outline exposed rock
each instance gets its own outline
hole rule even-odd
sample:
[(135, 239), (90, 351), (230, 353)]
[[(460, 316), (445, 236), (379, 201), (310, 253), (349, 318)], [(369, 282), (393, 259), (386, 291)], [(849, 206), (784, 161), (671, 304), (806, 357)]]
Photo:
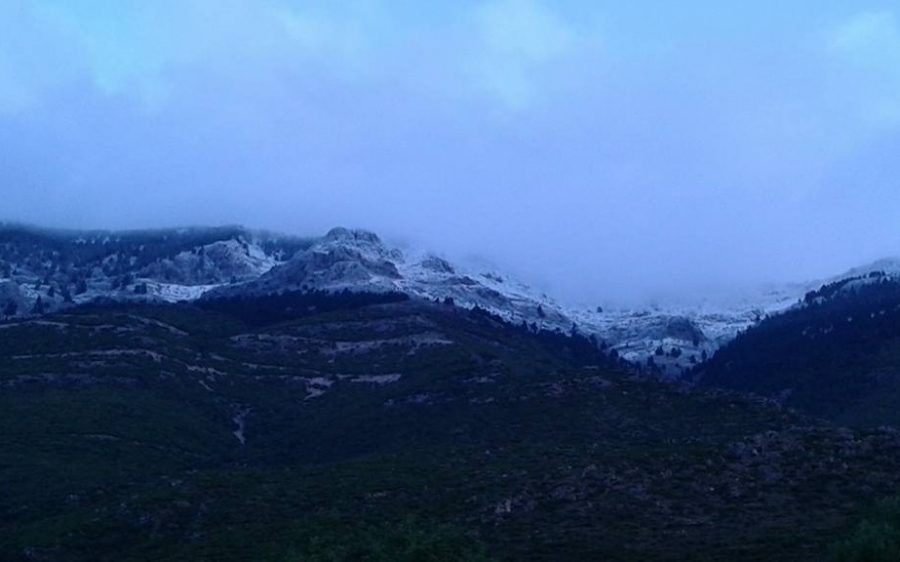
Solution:
[(669, 319), (665, 327), (664, 336), (670, 338), (686, 342), (692, 342), (695, 346), (707, 340), (706, 336), (696, 323), (689, 318), (681, 317), (674, 317)]
[(435, 256), (428, 256), (421, 262), (421, 266), (425, 269), (439, 273), (449, 274), (451, 275), (455, 273), (454, 269), (450, 264), (450, 263), (443, 259)]

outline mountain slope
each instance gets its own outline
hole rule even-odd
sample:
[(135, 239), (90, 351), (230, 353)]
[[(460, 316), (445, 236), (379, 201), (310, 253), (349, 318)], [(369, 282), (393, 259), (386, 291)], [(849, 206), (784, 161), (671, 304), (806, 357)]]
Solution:
[(478, 274), (461, 269), (438, 257), (430, 254), (408, 256), (399, 250), (387, 247), (373, 232), (335, 228), (289, 260), (254, 280), (215, 289), (205, 294), (205, 298), (236, 296), (258, 296), (294, 290), (321, 290), (334, 292), (346, 289), (356, 292), (400, 292), (413, 297), (450, 302), (466, 308), (482, 308), (514, 323), (526, 322), (538, 328), (570, 331), (573, 323), (552, 299), (499, 274), (485, 273)]
[(815, 415), (854, 425), (900, 424), (897, 406), (900, 402), (900, 281), (894, 275), (872, 270), (864, 275), (833, 282), (807, 294), (802, 305), (767, 319), (739, 336), (720, 350), (709, 362), (697, 368), (692, 376), (703, 384), (749, 391), (779, 399), (785, 404)]
[(170, 302), (195, 299), (211, 287), (256, 278), (310, 244), (308, 240), (253, 231), (238, 227), (200, 228), (113, 232), (105, 231), (60, 231), (13, 225), (0, 225), (0, 312), (7, 317), (18, 317), (58, 310), (99, 298), (119, 300), (162, 300)]
[[(457, 547), (476, 554), (481, 542), (499, 560), (818, 560), (832, 537), (846, 528), (855, 509), (900, 485), (900, 436), (890, 432), (854, 432), (823, 426), (756, 398), (661, 383), (613, 365), (589, 340), (507, 324), (489, 313), (395, 295), (312, 292), (280, 295), (281, 304), (252, 299), (149, 305), (103, 304), (6, 324), (0, 330), (0, 522), (0, 556), (5, 560), (324, 560), (356, 539), (386, 534), (385, 527), (409, 530), (399, 541), (425, 541), (433, 553)], [(259, 312), (267, 308), (294, 311), (272, 322)]]
[[(645, 307), (573, 308), (499, 272), (451, 263), (433, 254), (400, 251), (384, 243), (375, 233), (336, 227), (323, 237), (304, 239), (232, 227), (120, 232), (56, 231), (9, 225), (0, 227), (0, 316), (12, 318), (43, 314), (98, 299), (168, 301), (195, 300), (203, 297), (274, 294), (295, 289), (366, 292), (400, 292), (410, 296), (452, 302), (462, 307), (486, 309), (515, 324), (525, 323), (533, 328), (593, 335), (600, 346), (637, 365), (651, 364), (661, 375), (677, 379), (739, 333), (768, 316), (791, 308), (820, 283), (795, 284), (744, 294), (706, 297), (702, 300)], [(833, 278), (829, 283), (878, 271), (900, 272), (897, 260), (884, 260)]]

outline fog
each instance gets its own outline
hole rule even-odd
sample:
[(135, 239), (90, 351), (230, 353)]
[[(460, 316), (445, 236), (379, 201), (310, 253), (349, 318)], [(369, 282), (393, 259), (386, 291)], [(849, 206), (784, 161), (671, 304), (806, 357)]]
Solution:
[(320, 234), (337, 225), (370, 229), (394, 243), (427, 247), (454, 259), (483, 259), (568, 300), (606, 300), (824, 277), (874, 259), (900, 254), (900, 12), (895, 2), (801, 0), (731, 4), (708, 0), (608, 2), (589, 0), (378, 1), (196, 0), (119, 1), (3, 0), (0, 4), (0, 219), (69, 228), (133, 228), (234, 223), (297, 234)]

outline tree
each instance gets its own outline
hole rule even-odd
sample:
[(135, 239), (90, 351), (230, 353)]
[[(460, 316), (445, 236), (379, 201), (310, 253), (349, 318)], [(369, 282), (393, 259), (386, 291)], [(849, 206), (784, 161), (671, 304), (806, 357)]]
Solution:
[(14, 301), (10, 299), (4, 309), (3, 312), (6, 317), (10, 317), (14, 316), (17, 312), (18, 308), (18, 304)]
[(443, 560), (451, 560), (459, 562), (492, 562), (483, 543), (456, 528), (430, 523), (421, 522), (412, 516), (401, 522), (373, 524), (357, 524), (347, 532), (338, 532), (333, 529), (347, 528), (345, 524), (338, 525), (325, 521), (312, 528), (299, 528), (295, 533), (293, 542), (297, 545), (285, 560), (289, 562), (352, 562), (356, 561), (379, 562), (423, 562)]
[(44, 314), (45, 310), (45, 307), (41, 296), (38, 297), (33, 306), (31, 312), (33, 314)]
[(900, 559), (900, 503), (895, 497), (878, 503), (870, 516), (858, 524), (854, 532), (849, 538), (832, 544), (832, 559), (838, 562), (893, 562)]

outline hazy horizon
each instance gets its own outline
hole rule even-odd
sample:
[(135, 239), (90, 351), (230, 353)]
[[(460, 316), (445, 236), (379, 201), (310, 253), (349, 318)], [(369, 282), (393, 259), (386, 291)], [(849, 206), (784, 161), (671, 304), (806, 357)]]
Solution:
[(183, 0), (131, 1), (9, 0), (0, 6), (0, 219), (45, 227), (115, 229), (234, 224), (300, 235), (321, 235), (336, 225), (373, 230), (388, 242), (426, 248), (454, 259), (482, 259), (566, 300), (633, 299), (668, 293), (826, 278), (900, 250), (900, 10), (894, 1), (800, 1), (724, 7), (710, 0), (675, 3), (568, 0), (468, 0), (425, 4), (406, 1)]

